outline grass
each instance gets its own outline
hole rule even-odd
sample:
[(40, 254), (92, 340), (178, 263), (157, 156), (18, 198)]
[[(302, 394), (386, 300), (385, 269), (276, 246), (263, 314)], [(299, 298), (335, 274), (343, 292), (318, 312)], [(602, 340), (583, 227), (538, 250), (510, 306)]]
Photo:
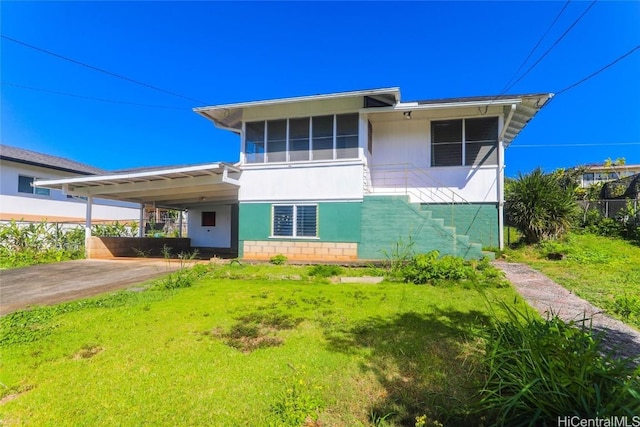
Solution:
[(5, 425), (81, 426), (86, 425), (240, 425), (413, 426), (418, 415), (450, 425), (476, 425), (464, 411), (473, 401), (482, 381), (479, 365), (484, 347), (481, 337), (489, 321), (487, 299), (512, 303), (518, 299), (511, 287), (485, 289), (485, 294), (453, 285), (439, 287), (384, 283), (376, 285), (338, 284), (309, 276), (310, 267), (278, 266), (246, 266), (238, 264), (215, 268), (189, 288), (167, 289), (152, 285), (144, 292), (125, 291), (102, 297), (5, 316), (0, 323), (0, 422)]
[[(556, 242), (549, 242), (538, 245), (524, 246), (504, 252), (509, 261), (525, 262), (584, 299), (605, 310), (611, 315), (635, 327), (640, 329), (640, 248), (628, 241), (589, 234), (571, 234)], [(548, 254), (557, 254), (556, 258), (563, 258), (558, 260), (550, 260)]]

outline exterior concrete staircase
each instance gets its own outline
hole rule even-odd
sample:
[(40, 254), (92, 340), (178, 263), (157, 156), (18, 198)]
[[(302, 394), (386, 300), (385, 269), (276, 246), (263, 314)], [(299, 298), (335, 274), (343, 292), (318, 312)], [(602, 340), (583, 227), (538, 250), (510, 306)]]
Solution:
[(444, 218), (434, 218), (427, 205), (422, 205), (418, 203), (410, 203), (408, 196), (364, 196), (362, 209), (361, 240), (359, 245), (358, 256), (363, 259), (380, 259), (385, 257), (385, 251), (391, 255), (394, 246), (401, 241), (404, 246), (412, 242), (412, 248), (415, 253), (420, 253), (438, 250), (441, 255), (449, 254), (462, 257), (466, 259), (478, 259), (484, 256), (481, 243), (471, 242), (469, 236), (456, 233), (456, 227), (445, 225)]

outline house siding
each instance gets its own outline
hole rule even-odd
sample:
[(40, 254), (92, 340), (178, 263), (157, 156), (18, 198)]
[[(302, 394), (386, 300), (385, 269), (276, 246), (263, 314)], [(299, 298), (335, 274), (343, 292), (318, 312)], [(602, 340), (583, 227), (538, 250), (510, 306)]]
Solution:
[[(266, 260), (277, 254), (282, 254), (293, 260), (338, 261), (357, 260), (358, 244), (360, 240), (361, 202), (318, 202), (318, 238), (271, 238), (272, 203), (240, 203), (239, 208), (239, 257), (246, 259)], [(313, 201), (304, 201), (299, 203), (313, 203)]]
[(455, 227), (457, 233), (469, 236), (471, 241), (479, 243), (486, 247), (497, 247), (499, 243), (499, 236), (498, 229), (499, 225), (498, 216), (498, 207), (496, 203), (476, 203), (472, 204), (424, 204), (421, 206), (423, 210), (432, 212), (432, 217), (437, 218), (443, 218), (445, 226), (451, 226)]
[[(369, 196), (364, 198), (362, 206), (361, 233), (362, 238), (358, 247), (358, 259), (384, 259), (387, 254), (392, 254), (396, 245), (412, 245), (411, 250), (416, 253), (421, 253), (437, 250), (443, 255), (447, 254), (459, 256), (469, 259), (482, 257), (482, 244), (476, 242), (468, 236), (458, 232), (456, 228), (445, 224), (445, 220), (436, 216), (430, 211), (423, 209), (422, 205), (415, 203), (410, 203), (407, 196)], [(470, 212), (465, 215), (470, 218)], [(456, 210), (460, 205), (455, 205)]]

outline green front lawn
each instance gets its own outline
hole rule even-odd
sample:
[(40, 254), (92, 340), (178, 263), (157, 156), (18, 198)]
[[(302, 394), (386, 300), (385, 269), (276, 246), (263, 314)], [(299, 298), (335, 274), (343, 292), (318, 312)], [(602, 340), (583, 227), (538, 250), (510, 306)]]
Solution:
[[(622, 239), (604, 237), (591, 234), (570, 234), (565, 238), (556, 242), (548, 242), (538, 245), (524, 246), (514, 250), (506, 250), (506, 256), (509, 261), (525, 262), (554, 280), (577, 295), (604, 309), (610, 314), (640, 329), (640, 247)], [(549, 253), (562, 254), (563, 260), (548, 260)]]
[(309, 267), (257, 267), (233, 265), (216, 268), (188, 289), (166, 290), (152, 287), (142, 292), (127, 291), (104, 297), (3, 317), (0, 332), (0, 418), (2, 425), (86, 426), (107, 425), (183, 425), (240, 426), (297, 425), (318, 420), (325, 426), (414, 425), (417, 415), (453, 425), (478, 424), (463, 413), (484, 381), (479, 368), (484, 347), (481, 337), (489, 319), (486, 300), (512, 302), (517, 298), (511, 287), (486, 288), (486, 295), (457, 285), (419, 286), (396, 283), (368, 284), (336, 284), (308, 278)]

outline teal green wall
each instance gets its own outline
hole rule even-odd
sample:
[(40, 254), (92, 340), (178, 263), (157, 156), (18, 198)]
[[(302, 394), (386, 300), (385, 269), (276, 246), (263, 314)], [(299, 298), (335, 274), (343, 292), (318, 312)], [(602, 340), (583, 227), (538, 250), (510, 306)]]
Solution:
[(491, 246), (496, 248), (499, 244), (499, 240), (498, 229), (499, 229), (497, 204), (493, 203), (488, 203), (484, 204), (457, 204), (453, 205), (437, 204), (421, 204), (422, 210), (431, 211), (433, 218), (443, 218), (445, 226), (451, 226), (455, 227), (457, 233), (469, 236), (471, 241), (479, 243), (486, 247)]
[[(394, 245), (401, 239), (407, 244), (410, 235), (414, 242), (414, 252), (426, 252), (437, 249), (442, 254), (452, 254), (469, 258), (478, 258), (482, 256), (482, 246), (498, 246), (498, 212), (495, 204), (431, 205), (409, 203), (406, 197), (378, 196), (366, 196), (362, 202), (318, 202), (318, 223), (319, 239), (308, 240), (327, 242), (358, 242), (358, 258), (363, 259), (385, 259), (384, 251), (390, 253)], [(239, 257), (243, 256), (243, 241), (250, 240), (260, 241), (269, 239), (271, 231), (271, 203), (240, 203), (239, 208)], [(288, 239), (298, 241), (301, 239)]]
[[(385, 253), (391, 254), (395, 245), (401, 240), (406, 244), (411, 240), (413, 244), (412, 249), (418, 253), (437, 250), (442, 254), (450, 254), (470, 258), (478, 258), (482, 256), (482, 248), (485, 244), (474, 239), (475, 235), (468, 236), (462, 231), (448, 223), (440, 215), (446, 212), (437, 209), (429, 211), (432, 206), (409, 203), (407, 197), (397, 196), (369, 196), (364, 198), (362, 206), (361, 238), (358, 250), (358, 257), (362, 259), (385, 259)], [(455, 205), (454, 219), (459, 219), (460, 225), (467, 225), (466, 229), (473, 231), (471, 225), (474, 210), (496, 209), (494, 205), (483, 206)], [(497, 213), (494, 227), (497, 231)], [(448, 214), (451, 219), (451, 209)]]
[[(318, 239), (309, 239), (314, 241), (331, 242), (360, 242), (361, 202), (318, 202)], [(241, 203), (239, 207), (239, 238), (241, 242), (247, 240), (266, 240), (270, 237), (272, 205), (271, 203)], [(300, 241), (300, 237), (292, 240)], [(287, 240), (279, 238), (278, 240)]]

